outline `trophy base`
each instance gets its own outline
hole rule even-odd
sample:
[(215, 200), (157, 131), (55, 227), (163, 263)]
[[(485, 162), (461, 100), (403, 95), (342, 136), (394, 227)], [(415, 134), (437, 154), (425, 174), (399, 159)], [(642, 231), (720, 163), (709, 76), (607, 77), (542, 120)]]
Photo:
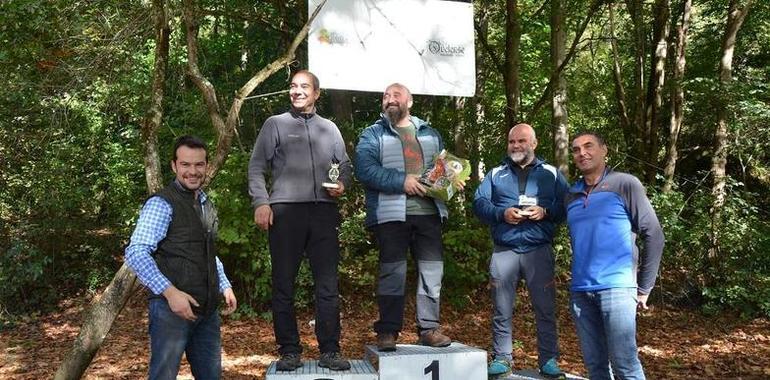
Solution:
[(329, 189), (337, 189), (339, 188), (339, 184), (335, 183), (324, 182), (323, 184), (322, 182), (322, 187)]

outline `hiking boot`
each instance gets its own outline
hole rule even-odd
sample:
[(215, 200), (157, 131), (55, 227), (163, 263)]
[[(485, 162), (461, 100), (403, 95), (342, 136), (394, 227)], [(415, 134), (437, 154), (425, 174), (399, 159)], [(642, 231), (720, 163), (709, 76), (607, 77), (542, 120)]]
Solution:
[(377, 334), (377, 345), (378, 351), (385, 352), (390, 352), (396, 350), (396, 341), (398, 337), (398, 333), (390, 333), (385, 332)]
[(426, 346), (435, 347), (445, 347), (451, 345), (452, 341), (449, 337), (440, 333), (437, 329), (434, 329), (421, 332), (419, 337), (418, 344)]
[(511, 373), (512, 370), (512, 366), (510, 361), (503, 359), (495, 359), (488, 365), (488, 376), (493, 377), (499, 376), (503, 376)]
[(277, 371), (293, 371), (298, 368), (302, 366), (301, 358), (300, 354), (296, 353), (288, 353), (281, 356), (280, 360), (277, 361), (276, 366)]
[(559, 367), (557, 362), (555, 358), (550, 358), (540, 369), (540, 374), (547, 378), (556, 379), (566, 379), (566, 375)]
[(327, 353), (322, 353), (318, 364), (320, 367), (327, 368), (334, 371), (347, 370), (351, 368), (350, 362), (342, 357), (339, 352), (325, 352)]

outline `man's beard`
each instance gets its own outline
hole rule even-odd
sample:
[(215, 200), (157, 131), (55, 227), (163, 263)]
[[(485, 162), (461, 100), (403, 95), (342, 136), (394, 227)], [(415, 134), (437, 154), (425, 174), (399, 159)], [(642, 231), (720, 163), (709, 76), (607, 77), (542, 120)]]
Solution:
[[(397, 104), (389, 103), (383, 110), (388, 120), (392, 123), (397, 123), (406, 115), (407, 111), (406, 107), (401, 104)], [(391, 107), (391, 105), (395, 105), (395, 107)]]
[(519, 165), (522, 165), (530, 162), (534, 156), (534, 152), (529, 149), (525, 149), (524, 151), (512, 152), (509, 155), (509, 156), (513, 162)]

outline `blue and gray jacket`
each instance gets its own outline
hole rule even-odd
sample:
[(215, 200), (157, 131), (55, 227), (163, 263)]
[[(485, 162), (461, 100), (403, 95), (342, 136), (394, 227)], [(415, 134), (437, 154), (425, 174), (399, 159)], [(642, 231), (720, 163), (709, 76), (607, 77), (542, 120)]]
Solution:
[[(362, 132), (356, 147), (356, 155), (354, 168), (357, 179), (364, 185), (367, 215), (365, 221), (367, 227), (393, 221), (406, 221), (406, 202), (407, 196), (403, 190), (403, 186), (406, 176), (402, 143), (398, 133), (383, 115), (379, 120)], [(443, 142), (438, 132), (430, 127), (428, 123), (411, 115), (411, 121), (416, 127), (416, 136), (422, 150), (424, 167), (432, 166), (435, 155), (443, 150)], [(444, 201), (433, 199), (443, 220), (448, 214)]]
[[(571, 187), (565, 201), (573, 253), (571, 291), (595, 291), (613, 288), (637, 288), (639, 293), (648, 294), (653, 288), (661, 260), (664, 243), (664, 235), (655, 212), (640, 181), (634, 175), (607, 170), (593, 189), (588, 188), (582, 178)], [(637, 235), (641, 236), (644, 243), (644, 251), (639, 261), (639, 250), (636, 244)]]
[[(568, 188), (568, 184), (561, 172), (541, 159), (535, 158), (534, 167), (530, 169), (524, 189), (520, 189), (517, 173), (513, 168), (513, 162), (508, 156), (502, 164), (490, 171), (476, 190), (473, 205), (474, 212), (481, 221), (489, 225), (496, 251), (501, 250), (512, 250), (519, 253), (525, 253), (552, 242), (556, 225), (563, 221), (565, 215), (563, 201)], [(540, 221), (526, 220), (516, 225), (505, 223), (504, 213), (507, 208), (520, 206), (519, 199), (521, 195), (537, 198), (538, 205), (546, 210), (546, 217)]]

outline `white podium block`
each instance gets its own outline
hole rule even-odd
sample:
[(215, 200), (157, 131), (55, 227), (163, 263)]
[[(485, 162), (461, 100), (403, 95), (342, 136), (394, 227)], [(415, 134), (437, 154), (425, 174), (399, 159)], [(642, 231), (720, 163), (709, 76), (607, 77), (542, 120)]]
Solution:
[(350, 360), (351, 366), (350, 370), (340, 371), (334, 371), (327, 368), (319, 367), (317, 359), (308, 361), (303, 361), (303, 366), (293, 371), (277, 371), (275, 361), (271, 363), (266, 372), (266, 380), (378, 380), (377, 374), (373, 367), (369, 362), (361, 360)]
[(415, 345), (397, 345), (396, 351), (388, 352), (379, 352), (375, 346), (370, 345), (366, 346), (366, 358), (378, 367), (380, 380), (409, 380), (413, 379), (426, 380), (487, 380), (487, 353), (483, 350), (458, 343), (452, 343), (449, 347), (437, 348)]

